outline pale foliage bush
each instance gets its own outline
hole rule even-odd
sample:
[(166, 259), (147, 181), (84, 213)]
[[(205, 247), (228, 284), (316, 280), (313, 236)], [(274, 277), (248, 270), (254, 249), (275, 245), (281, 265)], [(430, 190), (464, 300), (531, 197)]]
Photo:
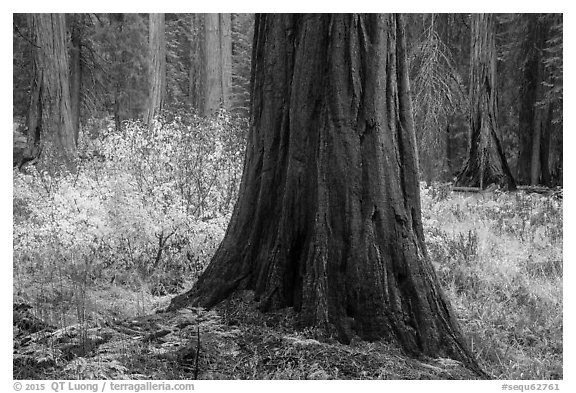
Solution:
[(243, 143), (245, 124), (223, 113), (213, 119), (202, 119), (195, 116), (176, 118), (169, 123), (158, 121), (151, 130), (138, 123), (127, 123), (122, 133), (117, 133), (111, 127), (81, 141), (81, 165), (78, 173), (55, 176), (29, 168), (26, 173), (14, 172), (14, 258), (15, 290), (30, 295), (31, 288), (44, 297), (47, 303), (63, 305), (62, 297), (74, 304), (79, 304), (89, 286), (116, 283), (157, 295), (179, 292), (188, 280), (192, 280), (205, 268), (221, 239), (237, 194), (244, 148)]

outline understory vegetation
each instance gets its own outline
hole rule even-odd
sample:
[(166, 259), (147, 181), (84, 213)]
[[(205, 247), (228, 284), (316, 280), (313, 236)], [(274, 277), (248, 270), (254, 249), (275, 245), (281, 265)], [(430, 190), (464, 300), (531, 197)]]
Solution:
[[(171, 297), (189, 287), (204, 270), (224, 235), (241, 179), (246, 121), (222, 113), (211, 119), (177, 115), (157, 122), (151, 130), (138, 123), (126, 123), (121, 134), (113, 130), (113, 124), (95, 124), (78, 144), (82, 159), (77, 174), (49, 174), (28, 166), (23, 172), (13, 171), (14, 379), (96, 379), (101, 378), (210, 379), (447, 378), (472, 378), (462, 367), (446, 359), (421, 361), (405, 357), (400, 349), (384, 342), (370, 343), (354, 340), (348, 347), (313, 330), (296, 330), (291, 309), (263, 315), (254, 308), (248, 292), (242, 292), (212, 310), (188, 309), (170, 314), (154, 314), (167, 306)], [(423, 219), (428, 250), (440, 280), (458, 316), (465, 336), (484, 370), (499, 379), (562, 379), (562, 318), (563, 230), (562, 199), (557, 196), (512, 192), (454, 193), (448, 185), (421, 185)]]

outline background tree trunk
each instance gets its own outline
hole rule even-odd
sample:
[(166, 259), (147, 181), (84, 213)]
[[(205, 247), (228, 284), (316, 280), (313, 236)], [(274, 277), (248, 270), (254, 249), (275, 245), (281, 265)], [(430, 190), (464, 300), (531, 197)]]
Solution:
[(31, 14), (29, 20), (35, 46), (34, 51), (34, 76), (32, 84), (30, 111), (28, 117), (28, 144), (25, 159), (39, 157), (42, 165), (50, 169), (58, 170), (58, 165), (63, 165), (69, 170), (75, 170), (75, 159), (77, 155), (71, 109), (69, 80), (70, 76), (67, 47), (66, 42), (67, 38), (64, 14)]
[(485, 188), (492, 184), (497, 184), (506, 189), (515, 189), (515, 183), (508, 166), (501, 143), (498, 127), (497, 114), (496, 52), (494, 32), (494, 16), (490, 14), (472, 14), (472, 38), (470, 76), (470, 138), (469, 155), (464, 167), (457, 176), (456, 185)]
[(77, 146), (80, 129), (81, 92), (82, 69), (81, 66), (81, 48), (82, 44), (81, 31), (81, 14), (70, 14), (69, 26), (71, 46), (70, 51), (70, 80), (71, 110), (74, 135), (74, 139)]
[(219, 108), (230, 109), (231, 66), (232, 59), (231, 36), (231, 21), (230, 14), (204, 14), (204, 80), (205, 96), (203, 108), (203, 114), (207, 115), (215, 113)]
[[(114, 91), (113, 108), (113, 113), (115, 125), (115, 130), (119, 133), (122, 129), (122, 121), (124, 120), (122, 114), (122, 94), (124, 87), (125, 79), (117, 76), (114, 81), (113, 87)], [(124, 19), (124, 15), (121, 13), (113, 13), (109, 15), (111, 24), (116, 30), (117, 37), (122, 34)], [(125, 54), (123, 49), (120, 49), (120, 54), (118, 51), (114, 51), (112, 56), (114, 64), (123, 64), (125, 59)]]
[(301, 325), (321, 327), (347, 343), (356, 334), (365, 339), (373, 340), (381, 338), (399, 341), (409, 353), (449, 357), (460, 360), (482, 374), (465, 345), (453, 313), (441, 290), (426, 250), (421, 219), (417, 161), (407, 70), (403, 27), (399, 15), (257, 15), (252, 68), (252, 113), (244, 170), (237, 203), (225, 237), (207, 269), (190, 291), (174, 298), (169, 308), (176, 309), (185, 305), (212, 307), (238, 289), (252, 289), (263, 311), (292, 307), (299, 313)]
[(221, 105), (223, 109), (230, 110), (231, 108), (231, 99), (232, 77), (232, 41), (231, 18), (231, 13), (223, 13), (219, 14), (220, 24), (220, 40), (221, 62), (221, 69), (222, 102)]
[(205, 56), (204, 60), (205, 80), (205, 96), (203, 110), (204, 115), (210, 114), (216, 111), (220, 107), (222, 95), (222, 83), (220, 52), (220, 31), (219, 14), (205, 14), (204, 19), (204, 52)]
[(552, 125), (553, 109), (552, 103), (548, 102), (545, 108), (545, 117), (541, 133), (540, 159), (541, 167), (541, 173), (542, 175), (541, 180), (543, 185), (550, 186), (551, 184), (551, 179), (549, 159), (550, 149), (550, 141)]
[(545, 108), (538, 104), (544, 97), (544, 87), (542, 81), (543, 80), (544, 68), (543, 64), (538, 57), (536, 84), (536, 91), (533, 104), (533, 123), (531, 127), (532, 134), (530, 139), (531, 141), (530, 182), (531, 185), (536, 185), (540, 184), (541, 174), (541, 138), (546, 119)]
[(204, 106), (204, 88), (203, 83), (205, 71), (204, 70), (205, 61), (204, 46), (204, 14), (192, 14), (191, 19), (191, 45), (190, 49), (191, 65), (189, 73), (189, 96), (192, 107), (202, 113)]
[(150, 84), (148, 108), (145, 120), (146, 124), (151, 124), (154, 117), (158, 115), (163, 108), (166, 92), (166, 52), (165, 29), (165, 15), (161, 13), (150, 14), (149, 25), (150, 76)]
[(527, 25), (529, 30), (523, 43), (522, 53), (526, 59), (523, 68), (523, 75), (519, 93), (520, 99), (518, 134), (520, 146), (517, 164), (517, 175), (516, 180), (521, 184), (529, 184), (531, 177), (531, 165), (535, 119), (535, 104), (537, 100), (537, 87), (540, 82), (539, 69), (540, 56), (535, 47), (535, 43), (538, 33), (538, 14), (529, 14), (524, 16), (528, 21)]

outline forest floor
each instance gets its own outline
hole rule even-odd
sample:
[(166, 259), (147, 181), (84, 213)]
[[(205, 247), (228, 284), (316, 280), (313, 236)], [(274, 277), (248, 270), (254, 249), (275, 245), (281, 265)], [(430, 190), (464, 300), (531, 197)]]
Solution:
[[(108, 138), (107, 160), (98, 155), (77, 173), (58, 178), (34, 171), (14, 172), (13, 215), (14, 250), (13, 325), (14, 352), (13, 375), (15, 379), (451, 379), (469, 379), (475, 377), (456, 362), (446, 359), (411, 359), (392, 343), (355, 341), (345, 346), (317, 331), (295, 329), (295, 314), (289, 309), (264, 315), (254, 308), (250, 292), (241, 292), (212, 310), (186, 309), (171, 313), (161, 313), (173, 296), (189, 287), (208, 264), (225, 231), (234, 194), (223, 199), (230, 177), (212, 183), (212, 194), (176, 194), (179, 179), (192, 181), (181, 190), (188, 190), (201, 183), (190, 172), (180, 173), (192, 164), (166, 165), (170, 151), (189, 161), (192, 149), (178, 154), (179, 142), (168, 151), (164, 144), (133, 143), (135, 138), (151, 137), (135, 128), (130, 141)], [(549, 195), (521, 192), (456, 193), (447, 186), (421, 186), (423, 224), (428, 250), (440, 281), (456, 313), (467, 341), (482, 368), (495, 379), (563, 379), (563, 254), (563, 211), (561, 191)], [(225, 173), (219, 144), (210, 144), (214, 152), (197, 151), (205, 157), (201, 173)], [(166, 142), (175, 139), (175, 128), (166, 129)], [(141, 146), (142, 155), (137, 160), (130, 148)], [(151, 147), (161, 146), (157, 158)]]
[(104, 321), (89, 326), (73, 325), (57, 330), (45, 328), (35, 334), (19, 334), (15, 339), (14, 379), (121, 379), (125, 380), (152, 379), (170, 380), (203, 379), (255, 379), (259, 380), (290, 379), (477, 379), (476, 375), (451, 359), (413, 359), (407, 356), (396, 346), (380, 342), (372, 343), (356, 340), (349, 345), (343, 345), (312, 330), (295, 330), (294, 325), (294, 314), (289, 310), (264, 315), (254, 308), (250, 292), (241, 292), (219, 305), (215, 310), (185, 309), (176, 312), (152, 314), (129, 319)]

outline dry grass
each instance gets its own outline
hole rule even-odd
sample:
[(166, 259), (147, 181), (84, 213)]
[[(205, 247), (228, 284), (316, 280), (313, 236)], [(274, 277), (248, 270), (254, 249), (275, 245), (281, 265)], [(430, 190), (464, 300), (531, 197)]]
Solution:
[(484, 369), (495, 377), (503, 379), (562, 379), (563, 373), (562, 331), (563, 327), (562, 266), (562, 201), (541, 195), (520, 193), (453, 194), (440, 195), (437, 190), (423, 190), (423, 212), (429, 250), (442, 282), (460, 318), (465, 335)]

